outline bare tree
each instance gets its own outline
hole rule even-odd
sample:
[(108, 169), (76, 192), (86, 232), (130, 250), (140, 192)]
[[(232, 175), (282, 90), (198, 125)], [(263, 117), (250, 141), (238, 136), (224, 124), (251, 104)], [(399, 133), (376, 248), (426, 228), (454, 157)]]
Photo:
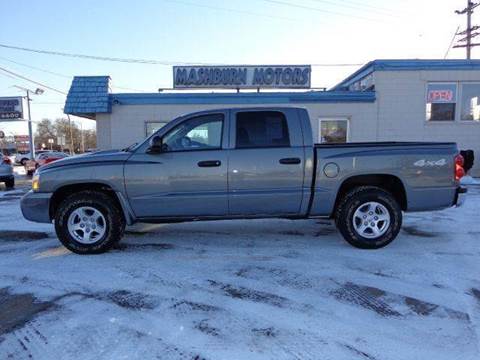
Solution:
[[(74, 122), (70, 123), (66, 118), (58, 118), (53, 122), (49, 119), (44, 119), (38, 123), (35, 135), (35, 143), (37, 148), (41, 147), (46, 148), (50, 147), (48, 140), (52, 138), (54, 142), (52, 148), (59, 150), (70, 151), (71, 145), (71, 138), (73, 139), (73, 151), (78, 154), (82, 149), (82, 135), (83, 138), (85, 149), (92, 149), (96, 147), (96, 131), (91, 129), (85, 130), (82, 131)], [(65, 139), (65, 144), (64, 146), (58, 143), (58, 138), (61, 138)], [(71, 130), (72, 137), (69, 136)]]

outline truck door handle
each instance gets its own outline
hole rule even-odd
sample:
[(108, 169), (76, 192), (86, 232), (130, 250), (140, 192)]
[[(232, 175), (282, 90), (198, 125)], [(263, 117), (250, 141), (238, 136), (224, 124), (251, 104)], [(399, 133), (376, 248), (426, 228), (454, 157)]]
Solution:
[(200, 167), (217, 167), (221, 166), (221, 161), (217, 160), (210, 160), (208, 161), (201, 161), (196, 164)]
[(279, 160), (280, 164), (290, 165), (291, 164), (299, 164), (301, 163), (301, 159), (299, 158), (283, 158)]

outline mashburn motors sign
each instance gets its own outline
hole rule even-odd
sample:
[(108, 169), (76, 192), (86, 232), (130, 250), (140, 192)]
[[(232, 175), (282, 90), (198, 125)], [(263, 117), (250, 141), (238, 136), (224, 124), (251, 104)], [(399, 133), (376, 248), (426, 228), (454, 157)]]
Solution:
[(250, 66), (173, 66), (174, 88), (178, 89), (195, 88), (229, 88), (233, 89), (260, 88), (292, 88), (301, 89), (310, 88), (311, 84), (311, 65), (306, 65)]
[(23, 119), (23, 112), (22, 97), (0, 97), (0, 121), (12, 121), (19, 120)]

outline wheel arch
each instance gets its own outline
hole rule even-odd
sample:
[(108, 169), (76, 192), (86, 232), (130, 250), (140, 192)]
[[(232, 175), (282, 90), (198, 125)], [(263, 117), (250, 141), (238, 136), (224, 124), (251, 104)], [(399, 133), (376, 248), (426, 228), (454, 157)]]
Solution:
[(342, 199), (348, 192), (357, 187), (364, 186), (375, 186), (391, 193), (399, 204), (402, 210), (407, 210), (408, 205), (406, 189), (400, 178), (394, 175), (388, 174), (369, 174), (365, 175), (360, 175), (352, 176), (344, 180), (338, 189), (335, 201), (334, 209), (336, 209)]
[(133, 213), (129, 209), (129, 207), (124, 197), (113, 189), (110, 185), (98, 182), (89, 182), (87, 183), (77, 183), (65, 185), (58, 188), (54, 191), (49, 203), (49, 213), (50, 219), (53, 219), (58, 208), (62, 201), (67, 197), (73, 194), (83, 191), (96, 191), (101, 192), (109, 196), (117, 205), (122, 212), (125, 220), (129, 225), (133, 223)]

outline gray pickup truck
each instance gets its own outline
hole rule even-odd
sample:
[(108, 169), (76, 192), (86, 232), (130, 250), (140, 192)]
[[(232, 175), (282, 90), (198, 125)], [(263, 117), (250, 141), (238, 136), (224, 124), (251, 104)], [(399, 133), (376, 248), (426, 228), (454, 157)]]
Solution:
[(22, 198), (21, 207), (25, 219), (54, 224), (58, 238), (71, 251), (81, 254), (101, 253), (108, 250), (122, 237), (125, 227), (136, 222), (162, 223), (201, 220), (268, 218), (304, 219), (322, 217), (333, 218), (343, 237), (353, 246), (371, 249), (384, 247), (398, 235), (402, 221), (402, 211), (416, 211), (440, 209), (459, 204), (466, 190), (459, 186), (458, 177), (462, 175), (462, 161), (455, 143), (372, 143), (314, 144), (309, 116), (305, 109), (291, 107), (237, 108), (205, 111), (183, 116), (172, 121), (143, 142), (120, 151), (103, 151), (57, 161), (39, 168), (33, 178), (32, 190)]

